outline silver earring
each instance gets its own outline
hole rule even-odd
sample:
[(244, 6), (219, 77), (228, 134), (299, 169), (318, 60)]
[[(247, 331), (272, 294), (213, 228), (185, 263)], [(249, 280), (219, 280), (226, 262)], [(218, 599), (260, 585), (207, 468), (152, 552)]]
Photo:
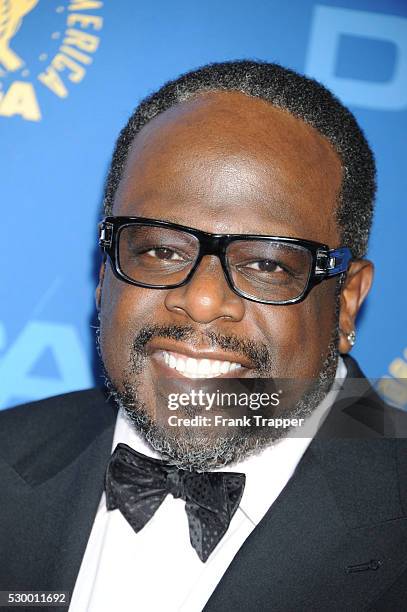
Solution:
[(356, 334), (355, 330), (352, 330), (351, 332), (346, 335), (346, 337), (351, 347), (353, 347), (356, 341)]

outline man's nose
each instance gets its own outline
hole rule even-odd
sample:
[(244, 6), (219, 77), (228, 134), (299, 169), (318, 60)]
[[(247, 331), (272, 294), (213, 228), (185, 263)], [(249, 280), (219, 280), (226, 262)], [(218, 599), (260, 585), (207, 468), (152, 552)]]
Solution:
[(233, 292), (227, 282), (219, 259), (215, 256), (204, 256), (190, 281), (184, 286), (169, 290), (165, 298), (165, 306), (170, 311), (187, 317), (197, 323), (210, 323), (217, 319), (225, 319), (238, 322), (243, 318), (245, 311), (244, 299)]

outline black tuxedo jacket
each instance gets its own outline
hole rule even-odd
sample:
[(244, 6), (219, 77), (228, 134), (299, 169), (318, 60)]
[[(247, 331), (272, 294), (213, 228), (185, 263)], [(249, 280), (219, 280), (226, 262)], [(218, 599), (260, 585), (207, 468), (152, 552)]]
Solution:
[[(388, 438), (389, 410), (365, 382), (365, 390), (357, 399), (340, 396), (319, 432), (308, 448), (289, 483), (239, 551), (207, 603), (205, 612), (241, 610), (246, 611), (395, 611), (407, 609), (407, 447), (405, 438)], [(107, 401), (102, 391), (94, 389), (53, 398), (0, 412), (0, 590), (64, 590), (72, 593), (103, 488), (104, 474), (110, 454), (117, 409)], [(364, 377), (355, 362), (347, 357), (348, 377)]]

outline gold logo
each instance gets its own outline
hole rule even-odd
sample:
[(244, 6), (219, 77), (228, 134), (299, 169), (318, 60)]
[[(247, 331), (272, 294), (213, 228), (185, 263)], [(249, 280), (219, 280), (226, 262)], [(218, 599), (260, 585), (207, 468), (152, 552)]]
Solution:
[[(71, 84), (77, 84), (82, 81), (100, 43), (100, 31), (103, 25), (103, 17), (99, 14), (104, 2), (93, 0), (48, 0), (44, 3), (37, 0), (0, 0), (0, 117), (18, 116), (29, 121), (39, 121), (42, 117), (42, 99), (46, 100), (46, 96), (50, 94), (62, 99), (68, 96)], [(29, 47), (31, 54), (26, 54)]]
[(6, 70), (13, 71), (17, 70), (22, 66), (23, 62), (19, 56), (10, 48), (9, 43), (20, 27), (23, 17), (34, 8), (39, 0), (0, 0), (0, 61)]

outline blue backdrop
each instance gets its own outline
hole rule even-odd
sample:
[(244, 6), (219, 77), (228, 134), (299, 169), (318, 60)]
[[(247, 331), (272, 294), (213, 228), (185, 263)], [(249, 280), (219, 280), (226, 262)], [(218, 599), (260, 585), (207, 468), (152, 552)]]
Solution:
[(96, 226), (104, 178), (115, 138), (137, 102), (167, 80), (207, 62), (247, 57), (275, 61), (315, 77), (332, 89), (355, 114), (377, 155), (379, 190), (370, 254), (376, 265), (375, 285), (358, 323), (358, 338), (354, 353), (370, 377), (382, 377), (382, 389), (393, 402), (407, 406), (407, 362), (406, 209), (407, 27), (407, 3), (403, 0), (290, 0), (286, 3), (279, 0), (157, 0), (153, 3), (119, 0), (109, 2), (62, 0), (0, 0), (0, 66), (1, 196), (0, 407), (92, 385), (98, 377), (94, 352), (94, 307)]

